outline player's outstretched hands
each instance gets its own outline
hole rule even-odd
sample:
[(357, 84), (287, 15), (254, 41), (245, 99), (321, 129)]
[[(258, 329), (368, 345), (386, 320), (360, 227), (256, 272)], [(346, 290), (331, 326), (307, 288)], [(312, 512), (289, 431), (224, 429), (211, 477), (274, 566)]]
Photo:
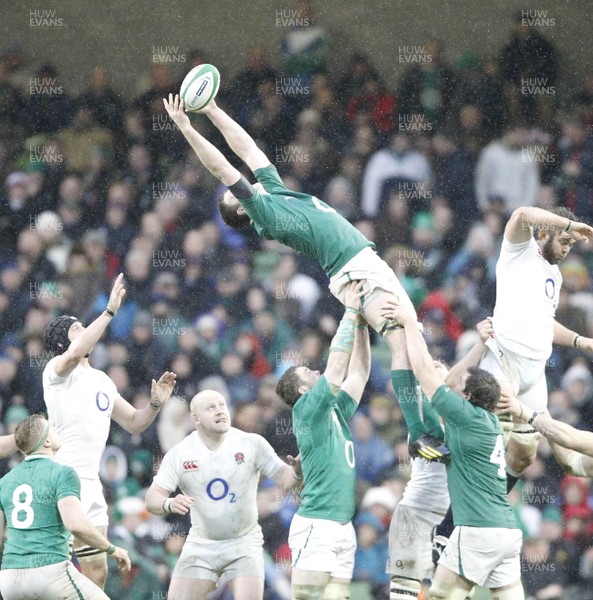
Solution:
[(167, 371), (161, 375), (158, 381), (152, 380), (151, 389), (151, 404), (158, 404), (161, 406), (169, 399), (175, 387), (177, 374)]
[(123, 277), (125, 276), (121, 272), (116, 279), (109, 297), (107, 308), (113, 312), (116, 314), (121, 305), (126, 292), (124, 285)]
[(583, 222), (571, 221), (570, 226), (568, 233), (577, 241), (583, 241), (588, 242), (593, 239), (593, 227)]
[(169, 507), (172, 513), (183, 515), (187, 514), (193, 505), (194, 499), (191, 497), (183, 494), (179, 494), (174, 497)]
[(356, 311), (360, 311), (361, 307), (361, 299), (366, 293), (363, 289), (364, 281), (363, 280), (359, 281), (352, 281), (347, 285), (345, 294), (344, 303), (345, 307), (356, 310)]
[(131, 562), (127, 550), (118, 546), (116, 546), (115, 552), (111, 556), (117, 561), (118, 565), (118, 570), (121, 572), (126, 572), (131, 570)]
[(487, 317), (487, 318), (481, 321), (476, 325), (476, 329), (480, 336), (481, 341), (484, 343), (490, 339), (494, 338), (494, 334), (491, 317)]
[(187, 127), (191, 127), (190, 119), (184, 110), (184, 104), (178, 94), (169, 94), (169, 99), (163, 99), (164, 105), (167, 112), (173, 121), (178, 127), (181, 130)]
[(395, 298), (388, 298), (381, 308), (381, 316), (386, 319), (393, 320), (404, 326), (411, 322), (416, 323), (417, 319), (415, 314), (406, 307), (398, 303)]

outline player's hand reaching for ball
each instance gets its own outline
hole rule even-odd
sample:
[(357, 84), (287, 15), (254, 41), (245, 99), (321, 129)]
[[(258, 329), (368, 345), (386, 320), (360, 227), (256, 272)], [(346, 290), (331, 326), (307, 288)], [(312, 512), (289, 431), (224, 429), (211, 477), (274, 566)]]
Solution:
[(184, 105), (178, 94), (169, 94), (169, 99), (163, 99), (164, 105), (166, 110), (173, 122), (177, 125), (180, 130), (192, 126), (188, 116), (184, 111)]
[(116, 546), (115, 552), (111, 556), (117, 561), (118, 565), (118, 570), (122, 572), (130, 571), (131, 567), (131, 562), (127, 551), (123, 548)]
[(170, 511), (175, 514), (184, 515), (188, 513), (192, 506), (194, 501), (192, 497), (182, 494), (177, 494), (179, 495), (175, 496), (170, 504)]
[(121, 305), (126, 292), (125, 287), (124, 289), (123, 273), (120, 273), (116, 279), (111, 292), (110, 295), (107, 307), (110, 310), (116, 314)]
[(161, 375), (158, 381), (152, 380), (151, 389), (151, 398), (150, 403), (153, 408), (160, 408), (170, 397), (174, 389), (176, 382), (176, 374), (168, 371)]

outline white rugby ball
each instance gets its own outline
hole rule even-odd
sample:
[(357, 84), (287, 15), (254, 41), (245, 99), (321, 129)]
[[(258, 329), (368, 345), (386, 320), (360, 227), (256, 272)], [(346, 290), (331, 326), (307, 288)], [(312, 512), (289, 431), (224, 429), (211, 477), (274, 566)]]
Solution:
[(186, 110), (190, 112), (197, 112), (204, 108), (216, 95), (218, 91), (220, 82), (220, 74), (216, 67), (210, 64), (203, 64), (195, 67), (187, 74), (182, 83), (180, 91), (180, 97), (183, 101)]

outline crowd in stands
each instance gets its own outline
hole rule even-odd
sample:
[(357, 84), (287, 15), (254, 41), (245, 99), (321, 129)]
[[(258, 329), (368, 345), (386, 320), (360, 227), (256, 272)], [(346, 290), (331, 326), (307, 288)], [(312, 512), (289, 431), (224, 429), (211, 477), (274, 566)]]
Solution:
[[(170, 369), (178, 375), (178, 387), (153, 426), (135, 437), (114, 425), (100, 471), (112, 513), (112, 541), (129, 549), (134, 566), (130, 576), (109, 575), (106, 592), (117, 599), (162, 598), (188, 529), (186, 519), (148, 517), (142, 499), (163, 454), (190, 432), (188, 401), (202, 388), (220, 389), (232, 408), (234, 426), (264, 435), (281, 457), (297, 453), (290, 412), (274, 393), (277, 377), (292, 363), (322, 369), (343, 308), (328, 292), (326, 279), (318, 264), (275, 243), (225, 227), (215, 209), (220, 187), (198, 162), (166, 114), (162, 101), (194, 64), (217, 61), (204, 50), (190, 51), (182, 72), (165, 63), (153, 63), (148, 85), (132, 101), (110, 86), (108, 64), (92, 69), (85, 92), (73, 98), (54, 64), (30, 65), (23, 50), (13, 45), (0, 58), (0, 419), (6, 433), (25, 415), (45, 410), (40, 376), (49, 357), (42, 344), (45, 325), (57, 314), (74, 314), (86, 324), (103, 311), (115, 275), (124, 272), (127, 292), (123, 306), (91, 356), (91, 363), (111, 376), (122, 396), (139, 407), (147, 403), (151, 379)], [(393, 88), (385, 83), (368, 56), (355, 51), (344, 70), (331, 68), (329, 32), (309, 19), (315, 34), (309, 46), (300, 45), (298, 26), (285, 35), (282, 63), (272, 65), (262, 44), (251, 48), (245, 67), (228, 80), (224, 76), (218, 100), (254, 137), (280, 171), (288, 187), (317, 195), (361, 229), (400, 278), (424, 321), (426, 340), (434, 357), (453, 365), (475, 342), (474, 324), (492, 313), (495, 296), (495, 266), (506, 220), (514, 207), (565, 205), (593, 224), (593, 72), (575, 87), (562, 84), (567, 67), (550, 39), (519, 17), (498, 56), (448, 56), (441, 41), (425, 40), (421, 60), (411, 62)], [(569, 585), (579, 599), (593, 598), (593, 515), (590, 480), (562, 475), (543, 440), (539, 456), (510, 495), (525, 537), (522, 572), (529, 599), (567, 598)], [(389, 381), (389, 352), (379, 336), (373, 336), (373, 368), (362, 405), (352, 421), (359, 484), (356, 522), (358, 542), (354, 580), (377, 598), (388, 598), (386, 531), (409, 473), (405, 424)], [(549, 362), (550, 412), (554, 417), (578, 427), (593, 429), (593, 358), (573, 348), (556, 348)], [(286, 533), (298, 499), (264, 481), (257, 500), (268, 553), (266, 599), (285, 599), (291, 566)], [(564, 280), (557, 320), (584, 335), (593, 336), (593, 248), (578, 244), (560, 266)], [(195, 117), (195, 124), (219, 147), (225, 147), (205, 118)], [(16, 456), (2, 464), (2, 474), (19, 460)]]

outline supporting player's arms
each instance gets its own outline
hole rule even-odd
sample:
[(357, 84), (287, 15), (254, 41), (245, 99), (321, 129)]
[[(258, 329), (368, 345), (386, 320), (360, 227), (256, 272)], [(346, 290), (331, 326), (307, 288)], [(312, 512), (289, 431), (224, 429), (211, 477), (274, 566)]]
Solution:
[(548, 440), (552, 451), (556, 459), (566, 472), (576, 476), (589, 477), (593, 477), (593, 457), (568, 449), (558, 444), (552, 442)]
[(444, 382), (438, 374), (423, 337), (418, 328), (416, 316), (413, 312), (398, 303), (393, 299), (387, 299), (381, 310), (382, 317), (395, 320), (405, 328), (406, 345), (409, 359), (413, 372), (426, 396), (430, 400), (436, 391)]
[(370, 374), (371, 362), (371, 355), (369, 331), (367, 326), (360, 323), (360, 316), (355, 333), (353, 350), (349, 362), (347, 376), (340, 388), (359, 404)]
[(213, 99), (208, 104), (201, 112), (206, 115), (221, 132), (230, 147), (247, 165), (251, 171), (266, 167), (271, 164), (264, 152), (258, 147), (252, 137), (235, 121), (222, 109), (218, 107)]
[[(74, 496), (67, 496), (58, 501), (57, 506), (64, 526), (76, 537), (85, 544), (104, 551), (113, 550), (112, 545), (106, 537), (101, 534), (85, 516), (82, 509), (82, 505), (79, 499)], [(126, 550), (120, 547), (114, 546), (115, 550), (107, 553), (117, 561), (121, 571), (129, 571), (131, 567), (130, 559)]]
[(331, 343), (329, 356), (324, 374), (328, 382), (336, 388), (340, 388), (347, 374), (351, 354), (353, 349), (356, 326), (358, 322), (360, 305), (360, 298), (365, 294), (362, 290), (362, 282), (350, 282), (346, 290), (344, 302), (346, 309), (342, 319)]
[(161, 376), (158, 381), (152, 380), (151, 389), (151, 398), (149, 403), (143, 409), (136, 409), (120, 396), (115, 397), (111, 418), (127, 431), (134, 434), (142, 433), (152, 422), (155, 418), (163, 404), (168, 400), (174, 389), (176, 381), (176, 373), (166, 371)]
[(571, 346), (591, 352), (593, 352), (593, 338), (584, 337), (569, 329), (554, 319), (554, 334), (553, 343), (564, 346)]
[(493, 330), (491, 320), (485, 319), (476, 325), (476, 329), (480, 335), (480, 340), (476, 342), (467, 354), (450, 369), (445, 380), (446, 384), (453, 389), (457, 388), (460, 381), (470, 367), (478, 365), (482, 356), (484, 348), (484, 344), (492, 334)]
[(560, 232), (565, 231), (570, 222), (567, 234), (577, 241), (593, 239), (593, 228), (586, 224), (581, 222), (569, 221), (566, 217), (562, 217), (544, 209), (529, 206), (517, 208), (512, 214), (505, 227), (504, 238), (510, 242), (516, 244), (528, 241), (533, 236), (533, 226), (553, 227)]
[(163, 515), (173, 513), (181, 515), (187, 514), (194, 502), (193, 498), (183, 494), (179, 494), (172, 498), (170, 498), (171, 491), (164, 488), (153, 482), (146, 494), (145, 499), (146, 509), (151, 513), (157, 515)]
[(233, 185), (238, 182), (241, 176), (240, 172), (230, 164), (221, 152), (197, 131), (192, 126), (188, 116), (184, 111), (183, 101), (180, 100), (178, 95), (169, 94), (169, 99), (163, 99), (166, 110), (192, 148), (199, 159), (209, 172), (227, 186)]

